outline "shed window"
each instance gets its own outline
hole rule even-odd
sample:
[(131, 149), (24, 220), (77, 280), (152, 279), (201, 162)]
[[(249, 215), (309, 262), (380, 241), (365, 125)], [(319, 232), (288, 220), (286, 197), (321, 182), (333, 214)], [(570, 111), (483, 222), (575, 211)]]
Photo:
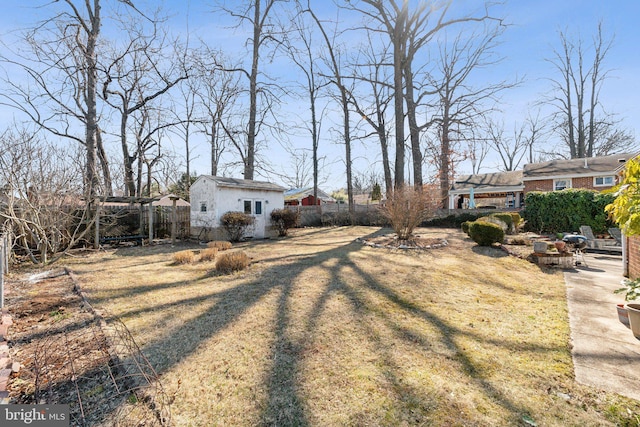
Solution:
[(244, 203), (244, 213), (247, 214), (251, 214), (252, 212), (252, 202), (249, 200), (245, 200)]
[(594, 180), (594, 186), (613, 186), (615, 182), (614, 180), (614, 176), (605, 176), (601, 177), (595, 177)]
[(558, 180), (554, 180), (554, 191), (557, 191), (572, 187), (571, 183), (571, 179), (556, 179)]
[(200, 204), (200, 212), (207, 212), (207, 202), (205, 201), (201, 201)]
[(255, 215), (262, 215), (262, 201), (255, 201)]

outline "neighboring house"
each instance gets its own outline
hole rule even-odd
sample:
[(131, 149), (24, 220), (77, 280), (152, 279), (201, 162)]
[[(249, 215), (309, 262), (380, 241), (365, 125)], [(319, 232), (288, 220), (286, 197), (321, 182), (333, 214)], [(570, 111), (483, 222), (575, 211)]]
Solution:
[(525, 195), (532, 191), (557, 191), (569, 188), (590, 189), (599, 191), (611, 188), (618, 182), (617, 171), (635, 154), (626, 153), (599, 157), (576, 159), (561, 159), (538, 163), (527, 164), (521, 171), (500, 172), (483, 174), (461, 176), (455, 180), (449, 192), (449, 209), (475, 207), (517, 208), (523, 205)]
[(173, 194), (169, 194), (160, 197), (159, 199), (153, 201), (151, 205), (155, 206), (172, 207), (175, 198), (176, 206), (179, 207), (186, 207), (191, 206), (189, 202)]
[(313, 187), (308, 188), (298, 188), (290, 189), (284, 192), (284, 204), (290, 206), (309, 206), (318, 205), (326, 203), (336, 203), (335, 199), (320, 189), (317, 190), (317, 200), (314, 200)]
[(617, 182), (617, 171), (626, 161), (635, 155), (631, 153), (620, 154), (598, 157), (564, 160), (555, 160), (539, 163), (528, 164), (523, 167), (523, 174), (524, 192), (537, 191), (556, 191), (569, 188), (591, 189), (600, 191), (613, 187)]
[(270, 224), (270, 215), (272, 210), (284, 208), (284, 188), (272, 183), (259, 181), (228, 178), (206, 175), (202, 175), (190, 186), (191, 216), (191, 234), (201, 240), (227, 239), (228, 237), (221, 227), (220, 218), (228, 211), (239, 211), (252, 215), (255, 219), (254, 227), (248, 231), (246, 237), (263, 238), (272, 236), (272, 228)]
[(449, 192), (449, 209), (478, 207), (479, 208), (491, 207), (500, 208), (518, 208), (522, 205), (524, 198), (524, 186), (522, 180), (523, 175), (522, 171), (511, 171), (509, 172), (501, 172), (461, 176), (456, 179)]

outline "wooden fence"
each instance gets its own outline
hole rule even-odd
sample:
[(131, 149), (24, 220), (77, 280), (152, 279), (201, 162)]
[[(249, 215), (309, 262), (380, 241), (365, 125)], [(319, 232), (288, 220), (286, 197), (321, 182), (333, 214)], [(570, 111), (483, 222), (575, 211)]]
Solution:
[[(320, 226), (355, 225), (367, 225), (380, 226), (387, 225), (388, 221), (380, 213), (378, 204), (354, 205), (354, 212), (350, 215), (348, 204), (325, 204), (313, 206), (285, 206), (285, 208), (295, 211), (299, 213), (299, 227)], [(437, 209), (430, 218), (444, 218), (450, 216), (456, 216), (464, 214), (471, 214), (477, 216), (499, 212), (517, 212), (521, 209)]]
[[(101, 208), (100, 237), (106, 237), (128, 235), (147, 235), (149, 224), (149, 210), (148, 205), (142, 208), (139, 206), (106, 206)], [(171, 236), (172, 222), (172, 213), (173, 207), (161, 206), (153, 206), (153, 217), (152, 221), (154, 238), (166, 238)], [(176, 238), (188, 238), (190, 230), (190, 207), (186, 206), (176, 206)]]

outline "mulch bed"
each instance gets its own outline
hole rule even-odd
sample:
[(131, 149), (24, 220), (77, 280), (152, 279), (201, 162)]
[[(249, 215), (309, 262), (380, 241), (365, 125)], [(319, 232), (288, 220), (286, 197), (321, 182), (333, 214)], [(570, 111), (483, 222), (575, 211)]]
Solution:
[(358, 238), (356, 240), (368, 246), (391, 249), (412, 249), (419, 250), (434, 249), (444, 247), (448, 245), (447, 239), (435, 238), (426, 238), (416, 235), (407, 240), (399, 240), (395, 234), (388, 234), (369, 238)]

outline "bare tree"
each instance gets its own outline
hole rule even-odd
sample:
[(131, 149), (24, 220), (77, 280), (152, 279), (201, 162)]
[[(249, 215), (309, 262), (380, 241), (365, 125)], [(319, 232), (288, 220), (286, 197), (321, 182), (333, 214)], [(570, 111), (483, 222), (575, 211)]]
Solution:
[(405, 142), (405, 104), (410, 137), (413, 162), (414, 183), (419, 189), (422, 185), (422, 152), (420, 144), (420, 134), (427, 126), (419, 126), (417, 118), (417, 108), (423, 93), (416, 94), (414, 83), (415, 77), (414, 62), (419, 51), (431, 42), (440, 31), (453, 25), (468, 22), (476, 22), (492, 19), (486, 13), (475, 16), (467, 15), (455, 18), (449, 18), (451, 2), (446, 2), (434, 4), (421, 2), (413, 6), (409, 1), (383, 0), (361, 0), (367, 7), (352, 7), (379, 24), (380, 28), (370, 28), (375, 32), (381, 31), (386, 33), (393, 49), (393, 78), (395, 129), (395, 187), (404, 186)]
[(342, 112), (342, 136), (345, 147), (345, 161), (347, 180), (347, 195), (349, 207), (349, 211), (353, 213), (355, 209), (353, 194), (352, 165), (351, 144), (350, 115), (349, 92), (345, 84), (342, 74), (342, 67), (340, 61), (338, 48), (335, 39), (331, 39), (326, 31), (321, 21), (310, 7), (304, 11), (309, 14), (313, 19), (321, 33), (325, 43), (326, 50), (328, 57), (328, 64), (331, 71), (331, 83), (336, 86), (339, 92), (339, 102)]
[[(20, 79), (4, 79), (10, 89), (3, 94), (4, 104), (16, 108), (24, 113), (36, 124), (56, 136), (72, 140), (82, 145), (85, 152), (85, 194), (89, 201), (98, 190), (100, 182), (97, 164), (101, 160), (104, 171), (108, 169), (106, 156), (99, 137), (98, 91), (99, 64), (98, 51), (102, 24), (100, 0), (65, 0), (59, 3), (51, 2), (45, 6), (52, 10), (53, 16), (26, 32), (24, 37), (28, 48), (27, 53), (20, 55), (13, 51), (13, 60), (3, 56), (3, 61), (16, 66), (23, 71), (30, 81), (26, 86), (16, 82)], [(133, 7), (132, 1), (119, 0), (124, 4)], [(106, 181), (105, 186), (110, 189), (111, 183)], [(83, 134), (77, 131), (83, 127)]]
[(78, 150), (70, 150), (56, 146), (41, 138), (33, 131), (21, 128), (7, 130), (0, 138), (0, 185), (3, 190), (6, 205), (0, 213), (5, 227), (13, 232), (16, 244), (34, 263), (47, 264), (55, 261), (81, 240), (90, 228), (92, 221), (88, 219), (88, 211), (84, 209), (81, 197), (83, 193), (83, 153)]
[(604, 68), (605, 61), (613, 44), (613, 37), (608, 37), (603, 33), (602, 23), (599, 23), (590, 51), (581, 38), (574, 42), (565, 31), (559, 33), (561, 49), (553, 51), (553, 57), (547, 61), (556, 69), (557, 77), (551, 78), (552, 94), (546, 101), (556, 109), (552, 117), (555, 124), (555, 131), (560, 137), (568, 150), (569, 158), (579, 158), (610, 154), (618, 150), (629, 150), (635, 143), (632, 136), (618, 126), (619, 122), (613, 115), (606, 112), (600, 101), (600, 94), (611, 70)]
[[(389, 145), (389, 137), (388, 110), (393, 98), (391, 77), (388, 72), (387, 64), (389, 60), (388, 45), (378, 48), (376, 43), (372, 40), (371, 33), (367, 33), (369, 41), (360, 49), (360, 57), (354, 68), (354, 78), (361, 83), (360, 86), (367, 86), (362, 95), (355, 96), (351, 93), (350, 102), (357, 113), (372, 129), (380, 144), (384, 178), (386, 192), (391, 193), (393, 189), (393, 176), (390, 164)], [(372, 136), (367, 132), (362, 139)]]
[(232, 135), (240, 134), (233, 122), (234, 117), (239, 114), (235, 112), (239, 109), (238, 99), (243, 90), (239, 80), (239, 74), (223, 70), (235, 67), (224, 65), (229, 61), (220, 53), (205, 45), (198, 50), (191, 52), (191, 59), (194, 64), (194, 72), (190, 79), (189, 85), (198, 99), (199, 120), (196, 121), (196, 126), (206, 135), (210, 148), (210, 173), (215, 176), (219, 174), (219, 168), (223, 153), (227, 150), (230, 143), (226, 130)]
[[(240, 21), (240, 23), (248, 23), (251, 28), (252, 35), (248, 38), (247, 43), (251, 50), (251, 63), (248, 69), (242, 68), (234, 68), (229, 70), (240, 72), (247, 77), (249, 84), (249, 110), (246, 134), (246, 147), (241, 152), (244, 165), (244, 179), (254, 179), (257, 147), (256, 138), (263, 122), (259, 117), (258, 107), (259, 95), (263, 97), (263, 104), (261, 108), (264, 112), (270, 110), (277, 97), (273, 96), (267, 85), (258, 81), (261, 73), (260, 61), (263, 51), (267, 44), (279, 38), (274, 29), (275, 27), (271, 21), (271, 14), (275, 5), (281, 0), (253, 0), (239, 5), (233, 10), (222, 6), (221, 9)], [(239, 145), (236, 137), (235, 146)]]
[(505, 130), (504, 122), (498, 122), (495, 120), (487, 119), (486, 126), (489, 142), (495, 151), (499, 156), (502, 163), (500, 169), (504, 171), (511, 171), (516, 170), (527, 153), (530, 145), (530, 141), (529, 137), (526, 133), (526, 124), (519, 126), (514, 126), (512, 137), (507, 136)]
[[(289, 58), (303, 75), (303, 81), (300, 85), (308, 100), (309, 110), (309, 120), (303, 120), (309, 123), (306, 127), (311, 137), (313, 192), (314, 201), (318, 199), (319, 170), (320, 159), (318, 154), (321, 125), (321, 120), (318, 116), (318, 100), (321, 89), (330, 83), (323, 81), (317, 69), (318, 53), (313, 41), (313, 26), (304, 20), (308, 15), (304, 13), (299, 3), (295, 17), (289, 16), (287, 25), (294, 25), (295, 38), (288, 36), (283, 37), (286, 52)], [(306, 162), (306, 151), (294, 156), (296, 168), (296, 178), (297, 184), (305, 180), (299, 178), (300, 172), (304, 171)]]
[(437, 153), (441, 199), (446, 204), (454, 162), (464, 157), (457, 152), (461, 149), (460, 142), (474, 137), (473, 127), (478, 125), (486, 114), (493, 109), (497, 93), (512, 87), (516, 84), (503, 81), (495, 83), (486, 83), (474, 88), (469, 82), (469, 77), (480, 69), (495, 65), (498, 60), (493, 58), (492, 51), (504, 27), (498, 25), (479, 33), (458, 33), (450, 43), (446, 37), (439, 44), (436, 66), (437, 70), (429, 75), (429, 79), (436, 95), (435, 110), (428, 125), (435, 125), (439, 139)]
[[(105, 102), (117, 111), (120, 119), (119, 136), (123, 159), (125, 191), (126, 195), (134, 196), (140, 194), (140, 186), (136, 185), (135, 170), (135, 162), (140, 160), (141, 147), (137, 145), (132, 150), (128, 139), (131, 131), (129, 122), (131, 118), (148, 104), (163, 95), (178, 83), (188, 78), (182, 57), (176, 54), (175, 44), (167, 42), (166, 36), (157, 26), (157, 21), (151, 21), (151, 31), (135, 20), (122, 22), (131, 38), (123, 50), (114, 48), (110, 54), (110, 60), (105, 72), (105, 81), (102, 87), (102, 96)], [(141, 140), (138, 135), (135, 142), (139, 144)], [(143, 167), (139, 162), (138, 171)], [(148, 116), (142, 112), (143, 119)]]

